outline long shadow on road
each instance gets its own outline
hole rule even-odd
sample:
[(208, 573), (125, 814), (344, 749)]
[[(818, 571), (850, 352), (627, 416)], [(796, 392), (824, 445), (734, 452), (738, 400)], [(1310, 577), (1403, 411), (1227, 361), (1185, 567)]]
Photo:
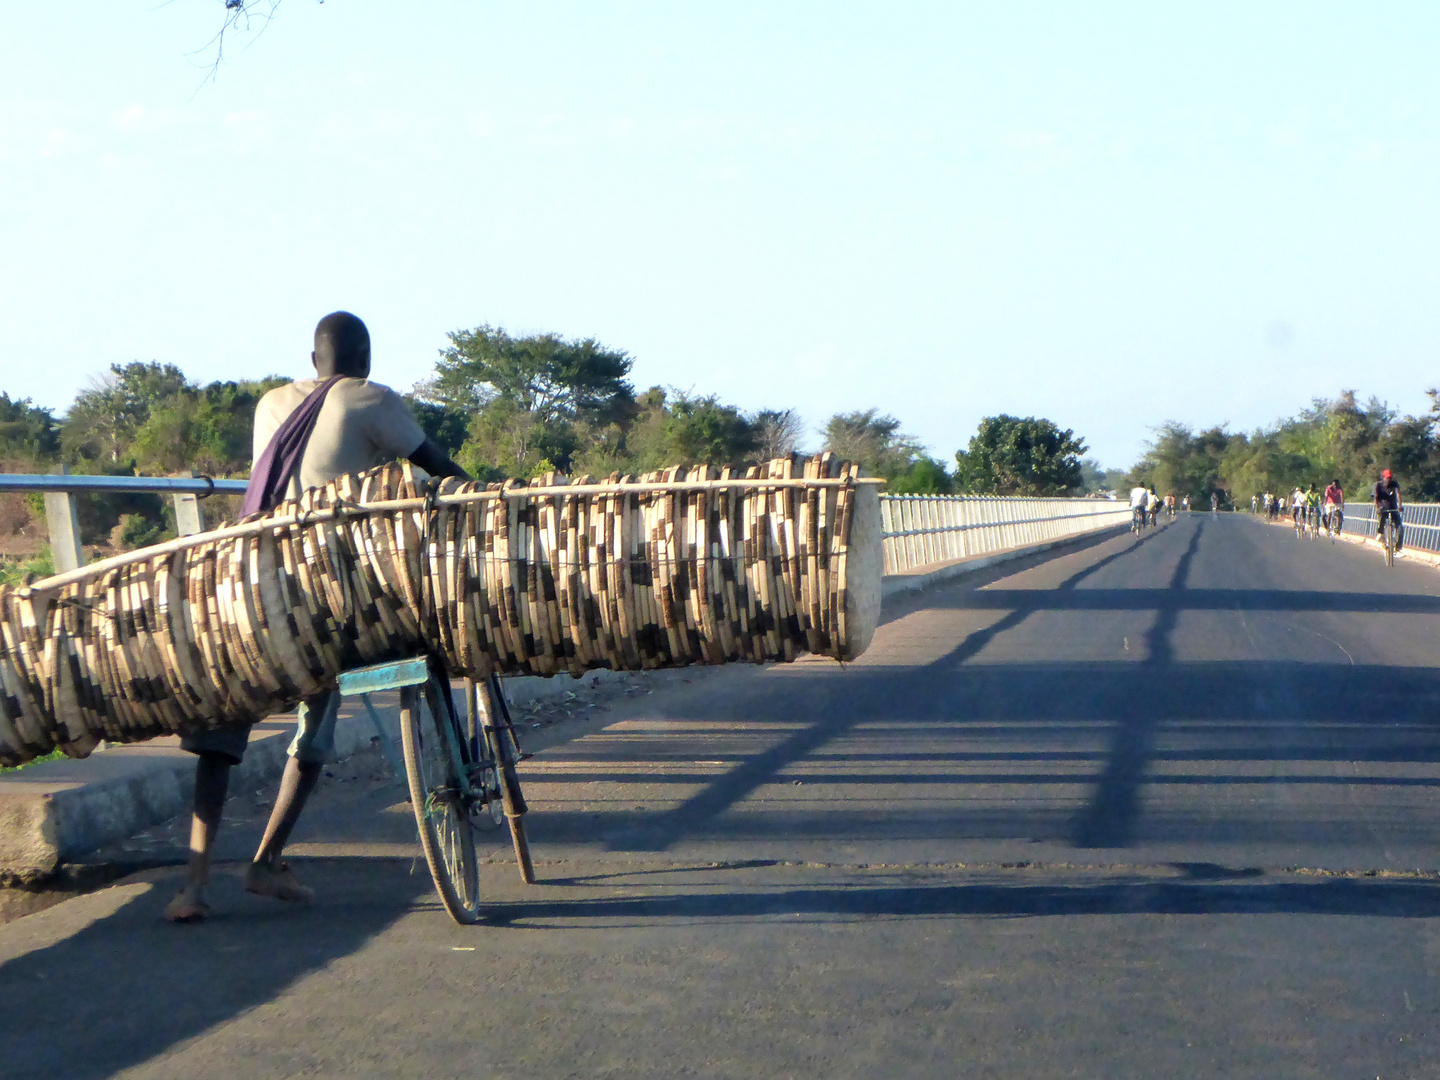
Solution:
[[(409, 874), (410, 860), (329, 859), (312, 862), (309, 874), (330, 900), (310, 908), (255, 901), (239, 917), (215, 918), (202, 925), (174, 926), (160, 921), (160, 911), (170, 895), (168, 888), (153, 887), (107, 915), (49, 945), (30, 950), (0, 965), (0, 1015), (5, 1019), (0, 1074), (32, 1080), (98, 1080), (138, 1064), (274, 998), (289, 985), (354, 952), (404, 914), (430, 885), (428, 876)], [(5, 928), (2, 948), (40, 924), (23, 920)], [(63, 909), (55, 909), (36, 920), (61, 916)], [(103, 892), (82, 903), (103, 902)]]
[(1171, 881), (1130, 881), (1078, 884), (996, 884), (867, 886), (848, 883), (826, 888), (753, 889), (706, 892), (668, 891), (660, 895), (511, 903), (491, 911), (490, 924), (523, 926), (528, 929), (560, 921), (742, 918), (812, 916), (823, 919), (840, 917), (1008, 916), (1017, 917), (1140, 914), (1175, 915), (1292, 914), (1433, 918), (1440, 916), (1440, 887), (1424, 881), (1367, 881), (1332, 879), (1311, 882), (1287, 881), (1242, 884)]
[[(870, 714), (857, 708), (826, 710), (826, 719), (799, 730), (772, 747), (755, 754), (661, 817), (649, 816), (640, 828), (609, 836), (609, 846), (622, 850), (662, 851), (691, 831), (695, 823), (713, 818), (772, 779), (787, 766), (805, 758), (854, 727)], [(987, 644), (1031, 615), (1028, 609), (1016, 609), (985, 629), (978, 630), (942, 659), (945, 665), (960, 665), (981, 651)], [(1074, 590), (1081, 582), (1132, 551), (1152, 536), (1112, 553), (1076, 573), (1057, 586), (1058, 591)]]
[[(1368, 825), (1344, 813), (1345, 789), (1374, 791), (1391, 837), (1421, 844), (1437, 821), (1398, 800), (1440, 784), (1433, 772), (1403, 775), (1403, 769), (1440, 761), (1440, 670), (1333, 664), (1296, 660), (1174, 662), (1170, 640), (1180, 614), (1192, 607), (1188, 576), (1208, 523), (1199, 520), (1189, 535), (1173, 533), (1176, 560), (1165, 588), (1144, 590), (1154, 615), (1144, 662), (967, 663), (991, 642), (1038, 611), (1063, 606), (1082, 593), (1113, 595), (1116, 590), (1076, 590), (1082, 581), (1140, 548), (1131, 544), (1074, 574), (1054, 589), (1009, 590), (1017, 606), (928, 665), (912, 667), (859, 666), (792, 671), (707, 698), (691, 694), (665, 715), (670, 719), (703, 721), (707, 750), (667, 733), (577, 743), (546, 760), (563, 766), (555, 781), (642, 782), (672, 807), (659, 812), (615, 805), (547, 811), (534, 820), (538, 838), (584, 843), (600, 837), (611, 851), (663, 851), (684, 840), (803, 839), (1045, 839), (1085, 849), (1130, 847), (1143, 819), (1146, 842), (1304, 842), (1308, 837), (1359, 845), (1375, 839)], [(1202, 790), (1270, 785), (1318, 791), (1333, 784), (1337, 799), (1290, 800), (1283, 821), (1264, 797), (1199, 805)], [(774, 786), (797, 780), (845, 793), (814, 806), (776, 800)], [(980, 592), (938, 593), (932, 606), (980, 606)], [(764, 814), (729, 812), (762, 789), (770, 790)], [(893, 785), (890, 805), (855, 796), (878, 784)], [(697, 756), (725, 759), (725, 772), (688, 768)], [(1177, 794), (1146, 815), (1141, 792)], [(1010, 766), (1029, 761), (1065, 766), (1012, 772)], [(997, 785), (1002, 796), (977, 795), (981, 785)], [(1087, 792), (1078, 810), (1072, 798), (1077, 784)]]
[[(1095, 783), (1092, 798), (1075, 823), (1072, 843), (1078, 848), (1122, 847), (1128, 842), (1138, 815), (1140, 793), (1145, 771), (1149, 764), (1155, 720), (1154, 712), (1146, 706), (1156, 694), (1148, 694), (1139, 699), (1143, 707), (1130, 710), (1129, 716), (1115, 726), (1106, 765)], [(1173, 662), (1170, 639), (1186, 597), (1181, 596), (1204, 529), (1203, 520), (1195, 529), (1185, 551), (1177, 563), (1167, 590), (1157, 605), (1159, 614), (1147, 635), (1148, 655), (1145, 668), (1169, 667)], [(1165, 688), (1157, 686), (1154, 691), (1162, 692)]]

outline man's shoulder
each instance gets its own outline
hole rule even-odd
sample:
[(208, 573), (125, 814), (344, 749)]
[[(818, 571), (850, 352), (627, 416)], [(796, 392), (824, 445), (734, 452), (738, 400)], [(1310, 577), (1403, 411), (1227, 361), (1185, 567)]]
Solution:
[(302, 380), (275, 387), (265, 393), (257, 403), (255, 415), (257, 429), (265, 431), (277, 426), (303, 402), (313, 388), (314, 380)]
[(331, 393), (348, 405), (363, 407), (385, 403), (403, 402), (403, 397), (393, 389), (381, 383), (366, 379), (347, 378), (341, 380), (332, 388)]

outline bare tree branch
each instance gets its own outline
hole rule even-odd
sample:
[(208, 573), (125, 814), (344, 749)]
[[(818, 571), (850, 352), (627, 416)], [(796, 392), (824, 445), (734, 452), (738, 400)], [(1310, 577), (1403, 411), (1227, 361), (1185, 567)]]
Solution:
[(207, 70), (201, 86), (216, 79), (222, 62), (227, 41), (238, 35), (253, 35), (252, 42), (265, 32), (283, 0), (221, 0), (224, 6), (224, 16), (220, 27), (212, 39), (203, 47), (188, 55), (193, 57), (208, 56), (207, 62), (197, 65)]

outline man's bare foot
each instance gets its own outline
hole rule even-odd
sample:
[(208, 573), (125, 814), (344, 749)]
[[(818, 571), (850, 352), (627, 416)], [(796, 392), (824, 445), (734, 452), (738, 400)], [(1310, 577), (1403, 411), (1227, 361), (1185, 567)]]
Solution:
[(187, 886), (166, 906), (163, 917), (169, 921), (179, 923), (201, 922), (208, 917), (210, 910), (199, 889)]
[(251, 893), (290, 902), (309, 903), (315, 899), (315, 891), (299, 883), (289, 865), (281, 861), (278, 868), (266, 863), (251, 863), (245, 875), (245, 889)]

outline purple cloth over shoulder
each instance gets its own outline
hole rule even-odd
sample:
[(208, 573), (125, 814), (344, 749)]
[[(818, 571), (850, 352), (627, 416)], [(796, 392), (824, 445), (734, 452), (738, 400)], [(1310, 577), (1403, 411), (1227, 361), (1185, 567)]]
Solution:
[(239, 515), (245, 517), (270, 510), (286, 498), (291, 479), (298, 473), (305, 448), (317, 422), (325, 399), (330, 389), (345, 375), (333, 375), (317, 386), (281, 424), (260, 456), (254, 463)]

